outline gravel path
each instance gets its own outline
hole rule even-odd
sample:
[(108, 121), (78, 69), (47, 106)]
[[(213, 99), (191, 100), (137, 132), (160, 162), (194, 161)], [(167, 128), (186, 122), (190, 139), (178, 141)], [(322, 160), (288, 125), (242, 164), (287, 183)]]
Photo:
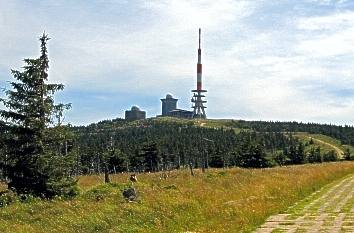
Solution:
[(269, 233), (288, 232), (286, 233), (321, 232), (335, 233), (344, 232), (350, 232), (354, 233), (354, 174), (321, 189), (288, 209), (285, 213), (272, 216), (259, 228), (254, 232), (259, 233)]

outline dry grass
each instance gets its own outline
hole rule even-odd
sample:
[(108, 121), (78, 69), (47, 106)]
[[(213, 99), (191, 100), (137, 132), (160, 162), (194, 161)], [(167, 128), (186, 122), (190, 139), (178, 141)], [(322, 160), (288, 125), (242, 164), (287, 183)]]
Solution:
[(138, 182), (135, 186), (140, 194), (140, 202), (134, 203), (127, 203), (121, 196), (121, 191), (124, 186), (130, 185), (128, 181), (129, 174), (121, 174), (113, 176), (112, 181), (117, 185), (101, 185), (103, 179), (98, 176), (90, 176), (80, 177), (79, 182), (80, 187), (84, 190), (82, 196), (70, 201), (57, 200), (49, 201), (36, 200), (29, 203), (16, 203), (8, 207), (0, 209), (0, 232), (182, 232), (186, 231), (207, 232), (249, 232), (264, 221), (266, 217), (284, 210), (291, 205), (328, 183), (354, 172), (354, 163), (350, 162), (332, 163), (253, 170), (242, 169), (210, 170), (204, 174), (197, 172), (195, 177), (191, 177), (188, 171), (175, 171), (170, 173), (168, 179), (160, 179), (160, 174), (138, 174)]
[(6, 190), (7, 189), (7, 185), (5, 183), (1, 182), (0, 183), (0, 192)]

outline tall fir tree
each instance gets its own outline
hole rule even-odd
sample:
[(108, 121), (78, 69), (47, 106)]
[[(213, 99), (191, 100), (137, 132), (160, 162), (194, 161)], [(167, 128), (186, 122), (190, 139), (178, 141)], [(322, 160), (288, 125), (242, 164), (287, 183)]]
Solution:
[(148, 143), (144, 145), (141, 152), (141, 155), (144, 159), (145, 171), (150, 172), (155, 172), (159, 171), (159, 167), (161, 158), (159, 153), (158, 148), (156, 143)]
[(349, 148), (350, 147), (347, 147), (344, 152), (343, 158), (345, 158), (343, 159), (350, 161), (348, 160), (352, 160), (352, 157), (351, 152)]
[[(48, 75), (49, 63), (47, 47), (48, 36), (44, 33), (40, 38), (41, 48), (40, 57), (36, 59), (24, 59), (25, 64), (22, 72), (17, 70), (12, 70), (15, 81), (10, 82), (12, 89), (5, 92), (7, 98), (0, 100), (5, 105), (6, 109), (0, 111), (3, 122), (2, 126), (6, 151), (7, 161), (5, 168), (7, 176), (9, 180), (8, 187), (22, 194), (30, 194), (48, 198), (58, 195), (63, 195), (67, 196), (76, 194), (76, 181), (70, 177), (71, 161), (67, 146), (67, 142), (69, 135), (67, 128), (61, 125), (61, 119), (63, 110), (71, 108), (68, 104), (59, 104), (55, 105), (53, 97), (54, 93), (64, 88), (63, 84), (48, 84)], [(58, 121), (54, 123), (56, 117)]]

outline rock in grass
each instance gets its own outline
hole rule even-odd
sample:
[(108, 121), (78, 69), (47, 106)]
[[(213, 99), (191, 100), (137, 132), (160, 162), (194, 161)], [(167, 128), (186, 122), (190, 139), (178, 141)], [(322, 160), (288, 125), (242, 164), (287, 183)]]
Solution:
[(137, 199), (138, 195), (136, 189), (133, 187), (125, 189), (124, 189), (122, 193), (124, 198), (128, 201), (130, 202), (138, 200)]

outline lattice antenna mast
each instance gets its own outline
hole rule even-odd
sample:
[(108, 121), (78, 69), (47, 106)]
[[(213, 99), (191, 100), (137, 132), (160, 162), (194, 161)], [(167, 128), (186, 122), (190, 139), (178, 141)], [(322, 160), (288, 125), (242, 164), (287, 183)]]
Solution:
[(191, 100), (192, 104), (193, 112), (193, 117), (196, 118), (206, 118), (205, 110), (206, 106), (203, 105), (208, 101), (202, 99), (206, 96), (203, 93), (207, 92), (207, 90), (203, 90), (202, 87), (202, 72), (201, 53), (201, 30), (199, 27), (199, 41), (198, 54), (197, 73), (197, 88), (196, 90), (192, 90), (193, 96)]

